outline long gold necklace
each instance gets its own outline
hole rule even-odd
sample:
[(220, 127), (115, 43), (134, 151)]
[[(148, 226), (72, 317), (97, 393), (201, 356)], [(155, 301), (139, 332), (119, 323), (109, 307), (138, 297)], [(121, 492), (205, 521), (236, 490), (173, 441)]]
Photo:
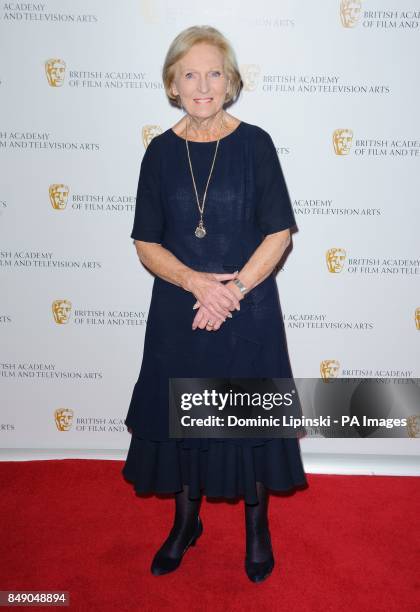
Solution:
[(222, 113), (222, 117), (220, 126), (219, 135), (216, 145), (214, 156), (204, 193), (203, 198), (201, 206), (200, 203), (190, 157), (189, 146), (188, 148), (187, 128), (188, 120), (186, 121), (185, 130), (185, 139), (190, 169), (197, 203), (198, 209), (200, 213), (200, 219), (198, 225), (195, 230), (195, 236), (198, 238), (204, 238), (207, 233), (203, 223), (203, 216), (208, 186), (212, 175), (219, 144), (223, 126), (223, 110)]

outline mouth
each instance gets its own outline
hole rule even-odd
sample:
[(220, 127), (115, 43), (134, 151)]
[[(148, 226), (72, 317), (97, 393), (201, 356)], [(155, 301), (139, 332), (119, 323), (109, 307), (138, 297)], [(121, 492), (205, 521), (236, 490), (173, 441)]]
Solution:
[(212, 101), (214, 99), (210, 97), (206, 97), (208, 98), (195, 98), (194, 101), (195, 102), (199, 104), (208, 103)]

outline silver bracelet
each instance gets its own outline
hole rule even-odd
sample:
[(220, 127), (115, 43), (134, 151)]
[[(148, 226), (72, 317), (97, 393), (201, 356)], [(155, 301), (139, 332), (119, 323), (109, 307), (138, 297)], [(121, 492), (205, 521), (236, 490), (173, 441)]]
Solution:
[(233, 282), (239, 289), (242, 294), (245, 294), (247, 290), (247, 287), (237, 278), (233, 280)]

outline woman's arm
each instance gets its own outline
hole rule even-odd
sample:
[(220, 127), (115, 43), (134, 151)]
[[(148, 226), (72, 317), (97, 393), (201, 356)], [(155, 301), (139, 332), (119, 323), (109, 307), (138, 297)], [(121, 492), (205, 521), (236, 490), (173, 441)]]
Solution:
[[(290, 242), (290, 233), (289, 229), (295, 225), (295, 219), (291, 201), (275, 145), (270, 135), (263, 129), (257, 128), (255, 132), (254, 152), (256, 199), (256, 221), (258, 226), (265, 238), (254, 252), (248, 261), (240, 271), (238, 277), (245, 286), (250, 291), (270, 275)], [(216, 323), (200, 304), (200, 308), (193, 322), (193, 330), (197, 327), (203, 328), (206, 320)], [(239, 300), (243, 297), (239, 289), (230, 281), (226, 286)], [(218, 330), (223, 321), (219, 319), (212, 329)]]
[[(289, 228), (266, 236), (262, 242), (257, 248), (244, 266), (239, 272), (238, 277), (245, 286), (248, 292), (265, 280), (271, 274), (281, 258), (291, 241)], [(241, 293), (238, 287), (231, 282), (229, 282), (225, 285), (230, 289), (234, 291), (236, 296)]]
[[(247, 289), (247, 293), (257, 286), (269, 276), (273, 271), (291, 240), (289, 228), (269, 235), (268, 234), (254, 252), (243, 268), (239, 272), (238, 277)], [(193, 329), (199, 328), (204, 329), (209, 318), (209, 314), (205, 306), (201, 305), (193, 321)], [(246, 294), (242, 294), (237, 286), (230, 280), (225, 286), (236, 296), (238, 300), (242, 300)], [(213, 329), (217, 331), (225, 320), (220, 317), (214, 321)]]
[(201, 304), (205, 305), (213, 317), (225, 319), (235, 308), (239, 310), (239, 301), (235, 294), (226, 287), (221, 281), (235, 279), (238, 272), (222, 274), (200, 272), (196, 271), (184, 264), (172, 253), (160, 244), (146, 241), (134, 240), (138, 256), (141, 262), (152, 272), (163, 279), (176, 285), (193, 294)]

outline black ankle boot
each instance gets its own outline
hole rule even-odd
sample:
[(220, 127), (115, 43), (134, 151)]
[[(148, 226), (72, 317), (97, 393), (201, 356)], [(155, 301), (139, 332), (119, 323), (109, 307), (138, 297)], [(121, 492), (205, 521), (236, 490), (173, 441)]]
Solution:
[(201, 502), (201, 495), (195, 499), (190, 499), (189, 494), (189, 485), (183, 485), (182, 490), (175, 494), (174, 498), (175, 502), (175, 513), (173, 526), (169, 535), (155, 556), (151, 566), (151, 570), (154, 575), (159, 575), (168, 573), (174, 571), (180, 564), (183, 556), (189, 547), (195, 544), (197, 539), (202, 534), (203, 528), (199, 514)]
[(198, 515), (196, 530), (179, 557), (169, 557), (162, 552), (162, 547), (156, 554), (151, 565), (151, 570), (152, 574), (157, 576), (169, 573), (177, 569), (182, 561), (183, 556), (190, 546), (194, 546), (197, 540), (203, 532), (203, 523)]
[(246, 546), (245, 569), (248, 578), (253, 582), (260, 582), (266, 579), (271, 573), (274, 567), (274, 560), (268, 523), (268, 491), (262, 483), (258, 482), (256, 484), (258, 501), (257, 504), (250, 505), (245, 503)]
[(266, 560), (255, 562), (257, 561), (250, 561), (248, 555), (246, 556), (245, 561), (245, 570), (248, 577), (251, 581), (256, 583), (261, 582), (267, 578), (271, 573), (274, 567), (275, 563), (271, 545), (271, 538), (268, 530), (265, 537), (269, 539), (269, 544), (270, 552)]

